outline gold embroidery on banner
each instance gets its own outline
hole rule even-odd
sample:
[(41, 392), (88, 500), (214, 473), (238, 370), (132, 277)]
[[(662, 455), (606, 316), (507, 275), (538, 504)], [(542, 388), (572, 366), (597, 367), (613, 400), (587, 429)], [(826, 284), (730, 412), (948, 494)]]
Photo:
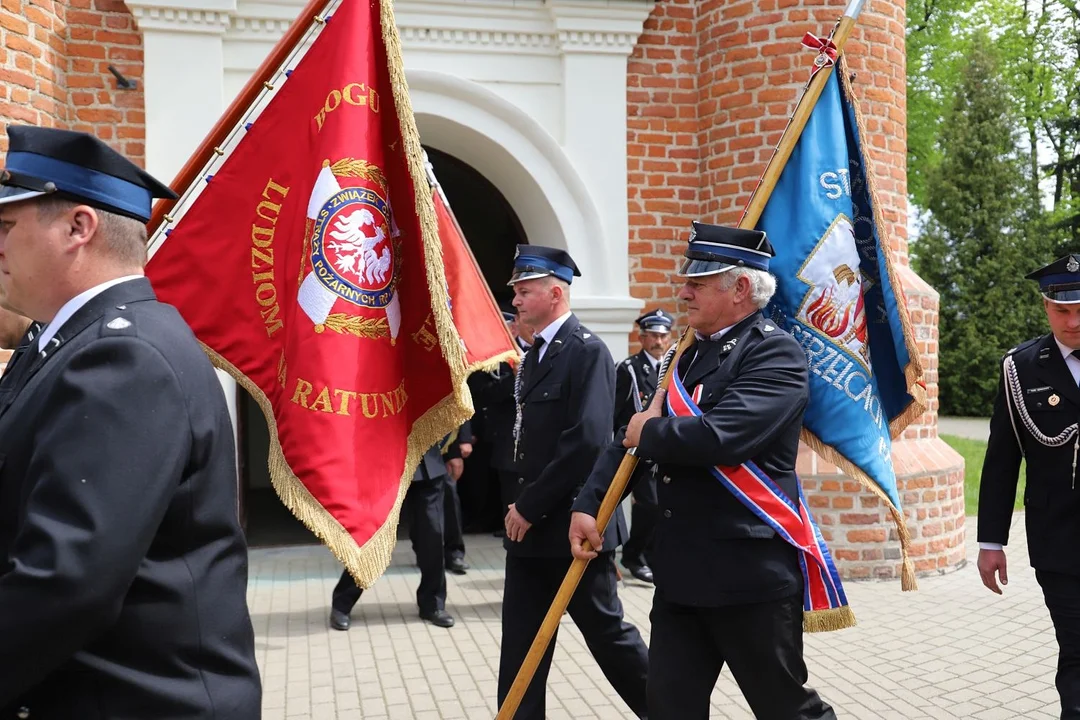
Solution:
[(328, 315), (325, 323), (313, 326), (316, 333), (321, 333), (328, 329), (341, 334), (348, 333), (360, 338), (376, 339), (386, 337), (389, 333), (387, 319), (383, 317), (379, 318), (367, 318), (339, 313)]
[(434, 331), (434, 318), (430, 313), (424, 323), (417, 332), (412, 334), (412, 339), (424, 349), (429, 352), (438, 345), (438, 338)]

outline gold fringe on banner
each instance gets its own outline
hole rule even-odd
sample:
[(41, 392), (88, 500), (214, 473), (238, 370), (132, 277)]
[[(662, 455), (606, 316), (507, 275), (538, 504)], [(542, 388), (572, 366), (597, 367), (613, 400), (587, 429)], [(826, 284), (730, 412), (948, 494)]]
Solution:
[(369, 589), (390, 564), (392, 551), (396, 543), (396, 532), (402, 504), (414, 471), (426, 451), (447, 433), (440, 428), (455, 427), (461, 424), (461, 410), (453, 396), (447, 397), (418, 419), (409, 438), (403, 474), (396, 499), (386, 521), (363, 546), (359, 546), (346, 529), (325, 509), (296, 476), (284, 456), (278, 436), (278, 427), (269, 398), (258, 386), (227, 360), (205, 344), (200, 343), (214, 365), (229, 375), (252, 396), (260, 408), (268, 424), (270, 443), (268, 462), (271, 482), (282, 503), (312, 532), (322, 541), (348, 570), (361, 588)]
[(902, 590), (907, 591), (917, 590), (917, 583), (909, 553), (910, 547), (910, 534), (903, 514), (892, 502), (886, 493), (861, 469), (831, 446), (826, 444), (804, 427), (801, 433), (801, 440), (820, 456), (840, 468), (845, 474), (858, 481), (861, 485), (879, 498), (889, 510), (897, 529), (902, 555), (902, 571), (901, 576)]

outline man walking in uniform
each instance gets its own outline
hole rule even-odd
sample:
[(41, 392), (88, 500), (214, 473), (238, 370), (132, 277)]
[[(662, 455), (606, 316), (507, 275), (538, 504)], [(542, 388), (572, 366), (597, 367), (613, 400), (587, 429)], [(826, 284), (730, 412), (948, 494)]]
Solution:
[(158, 302), (143, 272), (152, 199), (176, 194), (91, 135), (57, 129), (10, 127), (6, 168), (0, 175), (0, 303), (45, 325), (0, 380), (0, 630), (0, 718), (98, 719), (185, 718), (251, 719), (260, 717), (261, 691), (246, 597), (247, 551), (237, 516), (237, 470), (232, 428), (222, 388), (206, 355), (175, 308)]
[[(795, 469), (803, 413), (808, 400), (808, 371), (805, 355), (797, 341), (768, 320), (761, 312), (775, 291), (775, 278), (767, 271), (774, 252), (763, 232), (694, 223), (680, 276), (686, 279), (678, 297), (685, 302), (696, 342), (681, 358), (677, 372), (703, 415), (671, 418), (665, 406), (666, 392), (658, 390), (647, 410), (635, 415), (602, 457), (575, 503), (570, 538), (575, 557), (594, 558), (582, 548), (585, 539), (598, 544), (595, 516), (626, 449), (635, 446), (639, 457), (658, 463), (660, 514), (651, 557), (656, 587), (652, 608), (647, 708), (650, 720), (697, 720), (709, 717), (709, 699), (723, 665), (727, 664), (755, 716), (763, 720), (836, 719), (833, 710), (805, 685), (808, 675), (803, 658), (803, 581), (797, 552), (710, 473), (715, 466), (737, 466), (752, 460), (794, 502), (799, 501)], [(646, 471), (640, 465), (631, 482), (641, 482)]]
[[(444, 560), (444, 540), (445, 518), (444, 492), (451, 481), (441, 447), (449, 437), (428, 449), (415, 471), (403, 505), (403, 511), (408, 519), (410, 537), (422, 577), (416, 595), (420, 618), (438, 627), (449, 628), (455, 624), (454, 618), (445, 610), (447, 587)], [(332, 629), (344, 631), (351, 627), (350, 613), (364, 592), (355, 582), (348, 570), (344, 570), (332, 594), (332, 608), (329, 622)], [(448, 445), (448, 453), (460, 461), (460, 454), (454, 441)]]
[[(522, 363), (515, 389), (517, 407), (515, 468), (517, 473), (505, 520), (507, 557), (502, 613), (502, 636), (497, 698), (501, 706), (572, 560), (567, 538), (571, 506), (601, 450), (610, 441), (614, 390), (614, 364), (605, 344), (570, 312), (569, 290), (573, 277), (581, 274), (566, 251), (532, 245), (520, 245), (510, 283), (514, 289), (520, 321), (535, 330), (534, 342)], [(638, 717), (646, 716), (645, 680), (648, 672), (647, 650), (636, 628), (625, 622), (618, 597), (614, 550), (626, 536), (625, 519), (617, 510), (612, 531), (597, 560), (589, 564), (567, 609), (609, 682)], [(554, 640), (539, 665), (515, 717), (519, 720), (544, 720), (546, 683), (555, 644)]]
[(1054, 625), (1059, 648), (1056, 684), (1061, 702), (1061, 718), (1080, 719), (1080, 560), (1074, 550), (1080, 546), (1080, 492), (1077, 488), (1077, 449), (1080, 445), (1077, 420), (1080, 410), (1080, 254), (1066, 256), (1029, 274), (1026, 278), (1038, 281), (1051, 332), (1008, 351), (1001, 364), (1001, 380), (990, 424), (990, 435), (981, 478), (978, 513), (979, 573), (985, 586), (999, 595), (1008, 581), (1005, 548), (1008, 542), (1021, 462), (1025, 460), (1027, 482), (1024, 497), (1029, 558)]
[[(640, 352), (624, 360), (617, 366), (614, 420), (614, 430), (617, 432), (628, 424), (632, 416), (646, 407), (657, 387), (659, 364), (670, 343), (671, 331), (674, 319), (660, 308), (644, 314), (636, 320), (639, 330), (638, 338), (642, 348)], [(655, 580), (647, 561), (658, 510), (655, 471), (651, 473), (634, 488), (630, 532), (630, 536), (623, 547), (622, 563), (635, 578), (651, 584)]]

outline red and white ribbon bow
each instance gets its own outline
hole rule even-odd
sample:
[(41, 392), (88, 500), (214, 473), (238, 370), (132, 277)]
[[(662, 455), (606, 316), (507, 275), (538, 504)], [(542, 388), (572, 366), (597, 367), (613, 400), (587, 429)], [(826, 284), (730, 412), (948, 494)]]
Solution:
[(838, 55), (838, 49), (830, 38), (822, 38), (814, 35), (813, 33), (807, 32), (804, 36), (802, 43), (804, 47), (818, 51), (810, 77), (812, 78), (818, 71), (826, 67), (832, 67), (836, 62)]

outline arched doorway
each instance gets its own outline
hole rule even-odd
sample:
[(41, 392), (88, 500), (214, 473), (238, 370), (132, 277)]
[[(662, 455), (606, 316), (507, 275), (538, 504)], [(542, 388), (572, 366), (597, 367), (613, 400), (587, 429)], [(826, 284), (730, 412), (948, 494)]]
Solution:
[[(521, 221), (501, 191), (482, 174), (450, 153), (431, 147), (425, 147), (434, 172), (483, 274), (498, 302), (508, 302), (513, 294), (506, 282), (511, 273), (516, 245), (527, 242)], [(269, 429), (260, 409), (247, 392), (239, 388), (238, 411), (242, 520), (250, 547), (317, 543), (318, 539), (293, 517), (280, 501), (270, 483), (268, 467)], [(461, 479), (462, 503), (467, 521), (472, 520), (485, 492), (489, 476), (484, 449), (479, 444), (476, 453), (466, 464), (466, 475)]]

